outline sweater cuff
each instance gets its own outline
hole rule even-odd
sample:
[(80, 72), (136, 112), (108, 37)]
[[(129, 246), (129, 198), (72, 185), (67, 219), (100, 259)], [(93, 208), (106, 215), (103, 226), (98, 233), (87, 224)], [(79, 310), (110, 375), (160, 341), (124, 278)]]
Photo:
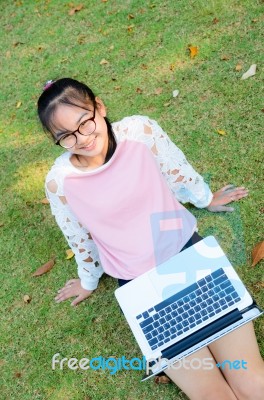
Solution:
[(89, 281), (81, 279), (81, 285), (83, 289), (88, 290), (94, 290), (98, 287), (99, 279), (97, 279), (93, 281)]

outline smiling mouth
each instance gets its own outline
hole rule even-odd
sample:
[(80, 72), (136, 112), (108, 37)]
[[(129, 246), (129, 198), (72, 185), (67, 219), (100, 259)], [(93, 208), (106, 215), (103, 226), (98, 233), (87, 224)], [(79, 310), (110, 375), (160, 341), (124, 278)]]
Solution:
[(88, 142), (90, 143), (86, 145), (82, 147), (80, 148), (82, 149), (89, 149), (93, 147), (95, 143), (96, 137), (90, 142)]

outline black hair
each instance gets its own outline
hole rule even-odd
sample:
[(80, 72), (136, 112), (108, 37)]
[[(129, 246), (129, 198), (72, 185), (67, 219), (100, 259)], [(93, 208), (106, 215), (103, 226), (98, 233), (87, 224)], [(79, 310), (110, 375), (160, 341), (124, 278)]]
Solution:
[[(44, 131), (49, 134), (54, 141), (55, 126), (53, 122), (53, 117), (59, 104), (67, 104), (87, 109), (87, 103), (92, 102), (93, 106), (96, 107), (96, 102), (94, 93), (86, 84), (70, 78), (62, 78), (55, 81), (52, 81), (47, 84), (39, 98), (37, 103), (38, 115)], [(105, 160), (105, 163), (112, 157), (117, 145), (115, 136), (111, 124), (107, 118), (105, 117), (108, 133), (108, 148)]]

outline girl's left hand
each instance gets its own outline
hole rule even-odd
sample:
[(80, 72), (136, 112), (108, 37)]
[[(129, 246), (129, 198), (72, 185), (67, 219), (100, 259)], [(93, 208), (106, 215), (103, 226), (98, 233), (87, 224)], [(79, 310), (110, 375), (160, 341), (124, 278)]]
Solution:
[(236, 187), (233, 185), (227, 185), (219, 190), (213, 194), (213, 198), (210, 204), (206, 207), (209, 211), (213, 212), (217, 212), (224, 211), (230, 212), (234, 211), (234, 207), (227, 207), (226, 204), (228, 204), (233, 201), (237, 201), (242, 198), (246, 197), (248, 194), (248, 190), (244, 187)]

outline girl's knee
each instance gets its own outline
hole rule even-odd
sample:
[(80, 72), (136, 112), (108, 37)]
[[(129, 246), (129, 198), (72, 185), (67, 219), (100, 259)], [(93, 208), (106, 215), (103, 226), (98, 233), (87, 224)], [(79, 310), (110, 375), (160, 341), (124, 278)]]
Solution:
[(263, 369), (250, 374), (249, 372), (248, 376), (241, 380), (236, 382), (233, 386), (231, 386), (238, 399), (239, 400), (263, 400), (264, 396), (264, 369)]

